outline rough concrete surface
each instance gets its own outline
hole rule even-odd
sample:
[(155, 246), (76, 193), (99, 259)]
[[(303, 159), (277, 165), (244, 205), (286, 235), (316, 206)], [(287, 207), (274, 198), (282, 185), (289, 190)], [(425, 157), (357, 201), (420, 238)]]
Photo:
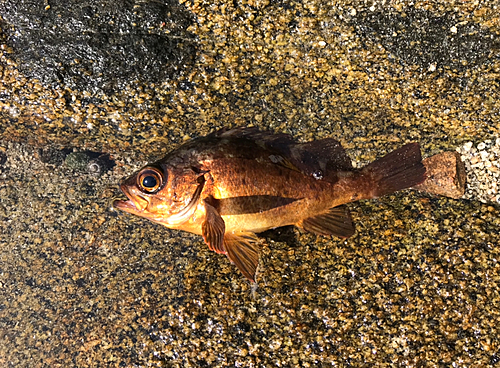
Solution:
[[(500, 13), (497, 2), (429, 1), (402, 2), (314, 1), (238, 1), (124, 2), (120, 8), (105, 2), (46, 2), (34, 8), (26, 0), (13, 10), (11, 1), (0, 0), (0, 367), (360, 367), (489, 367), (500, 363), (500, 210), (498, 186), (500, 163)], [(113, 210), (109, 204), (119, 193), (117, 183), (140, 166), (170, 151), (188, 138), (204, 135), (218, 128), (246, 125), (290, 134), (299, 141), (331, 137), (340, 140), (358, 167), (408, 142), (419, 141), (425, 158), (445, 151), (457, 151), (465, 164), (468, 187), (460, 200), (411, 190), (351, 205), (357, 233), (347, 240), (314, 236), (289, 227), (262, 233), (263, 244), (256, 286), (249, 283), (224, 257), (209, 251), (199, 236), (167, 229)], [(44, 33), (58, 32), (60, 38), (48, 40)], [(159, 44), (168, 48), (163, 54), (154, 51)]]

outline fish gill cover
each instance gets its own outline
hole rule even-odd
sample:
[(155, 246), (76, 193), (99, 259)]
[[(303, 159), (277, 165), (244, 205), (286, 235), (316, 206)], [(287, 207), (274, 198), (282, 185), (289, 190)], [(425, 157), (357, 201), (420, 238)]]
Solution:
[(0, 26), (18, 64), (21, 71), (26, 75), (46, 83), (58, 84), (82, 90), (112, 90), (138, 80), (143, 83), (154, 82), (177, 77), (184, 68), (192, 63), (196, 51), (194, 37), (186, 30), (193, 21), (193, 16), (177, 2), (169, 0), (161, 2), (152, 1), (138, 2), (127, 0), (115, 1), (81, 0), (71, 0), (67, 1), (55, 0), (48, 2), (28, 0), (6, 0), (0, 4)]

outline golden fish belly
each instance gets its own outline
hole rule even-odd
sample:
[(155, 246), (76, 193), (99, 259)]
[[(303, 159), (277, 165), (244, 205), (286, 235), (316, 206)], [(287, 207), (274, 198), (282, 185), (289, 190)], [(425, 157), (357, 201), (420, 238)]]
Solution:
[(244, 231), (248, 231), (256, 233), (262, 232), (266, 230), (283, 226), (294, 225), (303, 219), (309, 217), (309, 214), (314, 215), (326, 210), (326, 206), (307, 206), (306, 200), (301, 200), (288, 205), (283, 208), (278, 208), (265, 211), (258, 213), (235, 215), (227, 215), (222, 217), (225, 223), (226, 231), (231, 232)]

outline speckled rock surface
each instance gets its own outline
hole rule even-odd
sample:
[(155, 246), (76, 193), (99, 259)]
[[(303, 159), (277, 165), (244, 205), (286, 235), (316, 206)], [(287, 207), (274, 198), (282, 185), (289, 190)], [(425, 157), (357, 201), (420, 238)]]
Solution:
[[(196, 55), (190, 67), (180, 69), (177, 77), (150, 81), (135, 80), (112, 92), (78, 88), (64, 82), (46, 84), (28, 77), (18, 67), (10, 17), (1, 12), (0, 28), (0, 365), (7, 367), (251, 367), (382, 366), (475, 367), (496, 366), (500, 361), (500, 273), (498, 167), (500, 128), (500, 53), (499, 49), (500, 15), (496, 2), (416, 2), (410, 7), (399, 1), (369, 4), (362, 2), (199, 1), (179, 3), (195, 19), (186, 31), (196, 39)], [(410, 191), (350, 205), (358, 233), (348, 240), (312, 236), (289, 227), (261, 234), (264, 241), (256, 286), (248, 283), (224, 257), (208, 251), (200, 237), (167, 229), (115, 211), (109, 205), (118, 192), (117, 182), (147, 161), (159, 157), (189, 137), (203, 135), (222, 126), (251, 125), (291, 134), (300, 141), (333, 136), (341, 141), (358, 167), (405, 143), (419, 140), (425, 157), (447, 150), (457, 150), (465, 162), (468, 184), (464, 198), (456, 200)], [(108, 164), (90, 168), (88, 164), (102, 153)], [(161, 20), (148, 24), (153, 34), (160, 34)]]

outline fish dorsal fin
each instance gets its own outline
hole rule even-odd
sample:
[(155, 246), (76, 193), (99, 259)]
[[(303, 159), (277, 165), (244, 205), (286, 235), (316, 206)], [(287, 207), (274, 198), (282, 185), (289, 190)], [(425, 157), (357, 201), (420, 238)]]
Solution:
[(255, 283), (255, 275), (259, 259), (258, 237), (253, 233), (249, 232), (238, 232), (236, 233), (226, 233), (224, 237), (224, 245), (226, 252), (226, 254), (230, 261), (236, 265), (246, 278)]
[(308, 176), (313, 176), (315, 179), (328, 181), (333, 183), (337, 181), (339, 172), (352, 170), (352, 162), (339, 142), (331, 138), (327, 138), (319, 140), (303, 143), (297, 143), (289, 147), (290, 153), (290, 161), (302, 172)]
[(326, 138), (320, 140), (297, 144), (292, 148), (292, 155), (301, 161), (302, 164), (308, 167), (315, 167), (326, 172), (330, 170), (339, 171), (343, 171), (352, 170), (352, 162), (339, 142), (332, 138)]
[(343, 238), (347, 238), (353, 235), (355, 231), (350, 212), (346, 205), (331, 208), (326, 212), (313, 217), (306, 218), (297, 225), (310, 232), (320, 235), (334, 235)]
[(203, 238), (210, 250), (214, 251), (218, 253), (225, 254), (224, 241), (225, 225), (224, 221), (216, 209), (205, 200), (204, 201), (206, 213), (204, 222), (202, 224), (202, 232)]
[(264, 146), (287, 145), (293, 144), (295, 143), (290, 135), (282, 133), (271, 133), (268, 131), (261, 131), (256, 127), (238, 127), (231, 129), (223, 128), (213, 133), (211, 133), (218, 137), (229, 138), (244, 138), (252, 140), (256, 142), (262, 142)]
[(296, 143), (289, 135), (281, 133), (275, 134), (258, 130), (258, 128), (253, 127), (249, 128), (239, 128), (227, 130), (221, 130), (213, 134), (223, 137), (241, 138), (253, 140), (260, 146), (277, 154), (270, 155), (270, 159), (275, 163), (293, 170), (300, 171), (306, 175), (332, 182), (337, 182), (337, 172), (352, 170), (352, 162), (339, 142), (332, 138), (327, 138), (315, 141), (304, 143)]

